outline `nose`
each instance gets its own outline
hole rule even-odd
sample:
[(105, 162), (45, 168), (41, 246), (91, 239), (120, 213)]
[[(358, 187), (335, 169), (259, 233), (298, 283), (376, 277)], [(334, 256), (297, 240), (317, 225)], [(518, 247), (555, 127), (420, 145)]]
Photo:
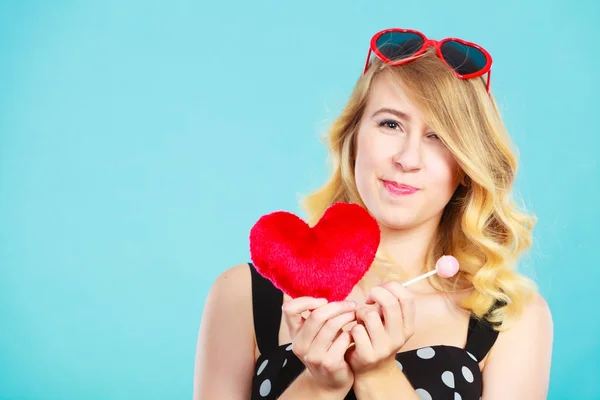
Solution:
[(404, 172), (409, 172), (418, 170), (422, 168), (422, 144), (419, 135), (407, 135), (400, 145), (397, 152), (394, 156), (394, 163), (400, 167)]

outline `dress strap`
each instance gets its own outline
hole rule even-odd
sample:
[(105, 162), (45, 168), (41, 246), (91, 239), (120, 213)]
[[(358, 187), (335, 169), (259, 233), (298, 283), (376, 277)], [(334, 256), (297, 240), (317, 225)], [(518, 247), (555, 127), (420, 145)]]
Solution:
[(265, 354), (279, 346), (279, 332), (282, 314), (283, 292), (277, 288), (267, 279), (260, 274), (252, 263), (248, 263), (250, 268), (252, 280), (252, 305), (255, 335), (258, 347), (261, 354)]
[(492, 348), (498, 338), (499, 332), (494, 328), (494, 324), (490, 322), (486, 319), (494, 310), (507, 304), (506, 303), (498, 299), (488, 312), (481, 318), (479, 318), (472, 313), (469, 324), (469, 328), (465, 350), (475, 357), (477, 362), (481, 362)]
[(487, 320), (481, 319), (474, 315), (472, 315), (470, 319), (466, 345), (465, 350), (471, 354), (475, 358), (478, 363), (482, 361), (495, 343), (499, 334)]

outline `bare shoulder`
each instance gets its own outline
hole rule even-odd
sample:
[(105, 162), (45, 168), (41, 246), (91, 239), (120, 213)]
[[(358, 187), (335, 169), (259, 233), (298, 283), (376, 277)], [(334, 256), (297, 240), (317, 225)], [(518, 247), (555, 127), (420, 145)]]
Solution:
[(524, 340), (540, 339), (540, 336), (544, 338), (551, 338), (553, 333), (553, 322), (551, 312), (548, 304), (541, 294), (536, 293), (531, 301), (524, 306), (523, 312), (520, 316), (507, 330), (500, 333), (498, 337), (498, 344), (501, 346), (520, 342)]
[(539, 399), (546, 398), (549, 384), (553, 341), (553, 322), (551, 312), (547, 302), (540, 294), (536, 294), (531, 302), (525, 305), (522, 314), (505, 330), (500, 333), (496, 342), (492, 348), (484, 368), (484, 398), (494, 399), (498, 398), (525, 399)]
[(234, 301), (241, 301), (251, 297), (251, 279), (250, 268), (247, 263), (242, 263), (229, 268), (222, 272), (216, 279), (213, 284), (209, 293), (209, 297), (213, 297), (225, 294), (232, 295), (231, 297), (227, 296), (227, 299)]
[(208, 327), (221, 326), (209, 323), (211, 320), (228, 321), (244, 324), (242, 332), (248, 332), (253, 342), (254, 340), (252, 325), (253, 321), (252, 314), (252, 289), (250, 268), (247, 263), (242, 263), (229, 268), (224, 271), (217, 277), (212, 285), (206, 298), (202, 323), (207, 322)]
[(246, 263), (236, 265), (225, 270), (215, 279), (206, 297), (203, 314), (203, 322), (209, 318), (229, 319), (231, 318), (251, 320), (252, 316), (251, 302), (252, 298), (251, 287), (251, 277), (250, 266)]
[(255, 361), (254, 353), (255, 345), (252, 311), (251, 275), (248, 264), (240, 264), (229, 268), (220, 274), (215, 280), (207, 294), (199, 330), (196, 354), (194, 378), (194, 399), (215, 398), (244, 399), (249, 397)]

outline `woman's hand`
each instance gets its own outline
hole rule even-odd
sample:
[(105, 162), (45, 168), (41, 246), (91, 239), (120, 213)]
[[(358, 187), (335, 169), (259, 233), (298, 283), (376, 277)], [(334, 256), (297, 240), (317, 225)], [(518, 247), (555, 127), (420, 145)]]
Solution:
[(355, 346), (349, 350), (346, 358), (357, 380), (363, 377), (377, 376), (381, 373), (395, 372), (396, 367), (395, 360), (396, 354), (406, 342), (414, 334), (414, 323), (415, 307), (413, 294), (397, 282), (388, 282), (380, 286), (373, 288), (366, 299), (367, 306), (359, 308), (356, 313), (358, 324), (351, 329), (351, 333)]
[[(320, 389), (327, 393), (339, 392), (345, 395), (353, 385), (353, 374), (344, 356), (351, 342), (351, 337), (349, 331), (343, 330), (344, 326), (355, 320), (355, 303), (346, 301), (329, 303), (325, 300), (308, 297), (300, 297), (287, 302), (282, 307), (285, 320), (292, 338), (292, 351), (305, 365), (309, 374)], [(312, 311), (306, 319), (303, 315), (308, 311)]]

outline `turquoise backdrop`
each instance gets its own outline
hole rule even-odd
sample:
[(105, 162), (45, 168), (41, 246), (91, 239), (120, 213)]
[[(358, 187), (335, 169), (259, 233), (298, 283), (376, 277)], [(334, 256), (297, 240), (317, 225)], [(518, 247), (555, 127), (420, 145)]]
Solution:
[(343, 105), (363, 67), (371, 34), (386, 27), (414, 27), (434, 38), (458, 36), (485, 46), (495, 57), (491, 86), (522, 155), (516, 191), (539, 218), (534, 248), (523, 262), (523, 271), (535, 277), (552, 310), (555, 324), (555, 340), (550, 399), (600, 399), (600, 326), (598, 306), (599, 268), (593, 254), (599, 235), (599, 79), (600, 3), (596, 1), (493, 1), (473, 3), (454, 1), (344, 0), (311, 1), (58, 1), (0, 0), (0, 399), (191, 399), (196, 336), (206, 294), (216, 276), (233, 265), (248, 260), (248, 231), (259, 216), (277, 209), (299, 212), (298, 198), (322, 183), (328, 174), (325, 149), (319, 138)]

